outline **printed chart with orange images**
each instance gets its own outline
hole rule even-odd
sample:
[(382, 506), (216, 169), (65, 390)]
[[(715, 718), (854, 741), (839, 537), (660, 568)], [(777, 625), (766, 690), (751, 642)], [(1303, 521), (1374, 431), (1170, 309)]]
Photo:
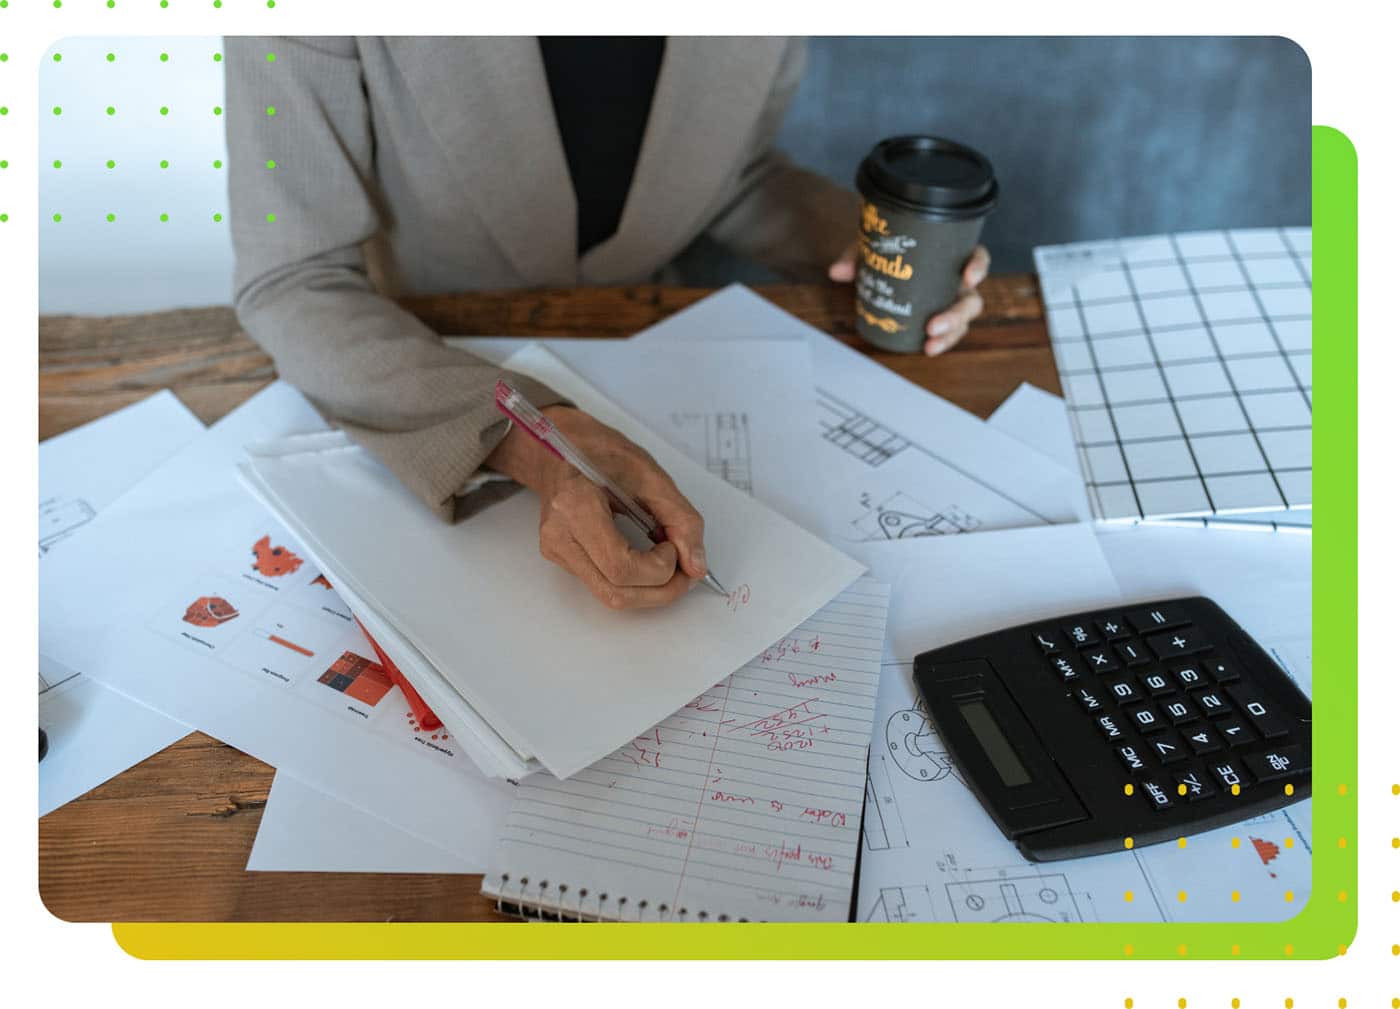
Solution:
[(221, 666), (290, 691), (319, 706), (341, 712), (348, 720), (362, 722), (372, 731), (411, 745), (416, 743), (441, 759), (457, 759), (445, 729), (421, 726), (346, 606), (325, 575), (307, 561), (284, 533), (265, 532), (249, 537), (244, 561), (201, 576), (151, 616), (148, 628), (192, 650), (216, 659)]

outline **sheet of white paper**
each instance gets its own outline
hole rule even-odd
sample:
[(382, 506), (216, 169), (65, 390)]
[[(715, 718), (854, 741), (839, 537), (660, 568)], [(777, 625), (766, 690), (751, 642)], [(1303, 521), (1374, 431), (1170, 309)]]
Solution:
[[(862, 920), (987, 922), (996, 921), (1110, 921), (1271, 920), (1289, 918), (1299, 905), (1282, 901), (1285, 889), (1304, 901), (1310, 888), (1310, 808), (1307, 802), (1235, 826), (1193, 837), (1185, 848), (1159, 845), (1090, 858), (1036, 864), (1025, 860), (1000, 833), (967, 787), (928, 720), (911, 680), (912, 658), (920, 651), (1019, 623), (1174, 592), (1209, 592), (1251, 632), (1261, 625), (1244, 594), (1221, 590), (1211, 561), (1197, 566), (1192, 545), (1143, 544), (1143, 566), (1126, 536), (1169, 537), (1185, 530), (1126, 529), (1105, 537), (1103, 550), (1091, 525), (1075, 525), (933, 540), (901, 550), (885, 547), (860, 550), (875, 577), (891, 580), (893, 594), (884, 672), (871, 749), (858, 913)], [(1310, 648), (1291, 640), (1280, 650), (1295, 668), (1310, 665)], [(1200, 547), (1213, 550), (1217, 532), (1198, 531)], [(1242, 891), (1240, 903), (1230, 901), (1230, 890)]]
[(250, 871), (411, 873), (483, 873), (495, 838), (504, 822), (513, 789), (505, 783), (494, 783), (492, 792), (478, 793), (473, 811), (482, 821), (483, 829), (450, 850), (424, 841), (384, 820), (320, 792), (281, 771), (275, 776), (246, 868)]
[(504, 900), (520, 899), (586, 917), (676, 920), (732, 919), (846, 921), (859, 835), (861, 796), (889, 589), (865, 577), (759, 656), (667, 718), (565, 783), (540, 776), (522, 784), (482, 889)]
[[(473, 709), (519, 752), (535, 755), (556, 777), (569, 777), (661, 718), (790, 630), (860, 575), (860, 565), (694, 463), (605, 398), (549, 351), (536, 346), (512, 356), (508, 366), (546, 383), (650, 452), (705, 517), (708, 563), (730, 590), (728, 600), (702, 589), (659, 611), (614, 612), (602, 608), (576, 579), (538, 555), (538, 502), (522, 492), (453, 526), (438, 522), (369, 454), (351, 445), (308, 453), (254, 454), (249, 464), (265, 495), (296, 522), (310, 550), (360, 599), (404, 633)], [(369, 513), (393, 536), (365, 536), (362, 517)]]
[[(793, 459), (793, 446), (804, 443), (810, 427), (811, 356), (805, 341), (797, 339), (687, 342), (559, 339), (538, 341), (609, 398), (702, 466), (813, 532), (822, 533), (821, 474)], [(498, 364), (532, 341), (516, 338), (450, 338), (447, 342)]]
[(493, 835), (476, 811), (480, 801), (492, 801), (498, 786), (483, 779), (450, 736), (418, 727), (399, 689), (388, 687), (346, 605), (301, 556), (302, 549), (237, 482), (235, 466), (246, 444), (324, 428), (324, 423), (299, 392), (276, 382), (201, 435), (90, 523), (80, 548), (55, 551), (47, 561), (40, 596), (40, 644), (46, 654), (293, 775), (311, 787), (367, 810), (442, 848), (472, 850)]
[[(43, 561), (54, 549), (82, 550), (74, 544), (94, 516), (203, 430), (203, 426), (170, 391), (162, 391), (140, 402), (39, 444), (39, 543), (41, 583), (50, 569)], [(185, 736), (191, 729), (84, 676), (42, 652), (38, 656), (39, 723), (48, 736), (48, 753), (39, 765), (38, 810), (40, 817)]]
[(1070, 472), (1076, 471), (1077, 463), (1076, 449), (1064, 400), (1029, 383), (1023, 382), (987, 419), (988, 424), (1048, 457)]
[(874, 541), (1074, 521), (1073, 480), (1061, 467), (950, 403), (911, 384), (878, 363), (786, 313), (748, 289), (734, 284), (638, 334), (633, 342), (802, 338), (811, 348), (816, 400), (806, 441), (791, 454), (791, 466), (815, 469), (825, 477), (819, 500), (830, 537), (845, 542)]

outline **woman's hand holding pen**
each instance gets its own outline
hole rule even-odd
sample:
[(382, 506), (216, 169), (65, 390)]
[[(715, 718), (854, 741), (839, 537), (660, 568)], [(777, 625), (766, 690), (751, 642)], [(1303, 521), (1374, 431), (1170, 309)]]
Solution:
[(520, 428), (514, 427), (486, 460), (486, 465), (536, 492), (541, 501), (540, 546), (542, 556), (578, 577), (599, 600), (613, 610), (665, 606), (686, 593), (706, 574), (703, 519), (651, 456), (619, 432), (572, 407), (552, 406), (541, 411), (583, 454), (646, 508), (663, 528), (667, 539), (645, 552), (631, 547), (614, 522), (612, 502), (606, 493)]

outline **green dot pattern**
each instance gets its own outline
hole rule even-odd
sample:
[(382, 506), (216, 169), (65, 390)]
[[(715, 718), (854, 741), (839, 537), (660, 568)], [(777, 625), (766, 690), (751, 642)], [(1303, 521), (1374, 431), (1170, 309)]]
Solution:
[(222, 222), (222, 214), (218, 213), (214, 213), (212, 218), (215, 223)]
[(62, 165), (62, 160), (55, 159), (52, 164), (54, 169), (61, 169)]
[(106, 167), (109, 169), (114, 169), (116, 166), (116, 161), (109, 159), (106, 163)]
[(169, 218), (169, 214), (164, 212), (159, 215), (159, 220), (162, 222), (168, 222)]
[(218, 169), (222, 168), (223, 162), (219, 159), (217, 159), (212, 162), (213, 168)]
[(169, 163), (167, 159), (163, 159), (159, 162), (160, 168), (165, 169), (169, 168)]
[(267, 213), (266, 220), (271, 223), (276, 221), (276, 213)]
[(268, 160), (265, 166), (269, 169), (274, 169), (277, 167), (277, 163), (273, 160)]
[(114, 106), (108, 106), (105, 111), (108, 116), (114, 116), (116, 111)]
[(116, 57), (114, 53), (106, 53), (106, 60), (109, 62), (115, 62)]
[(106, 221), (110, 223), (115, 221), (116, 218), (114, 213), (108, 213), (106, 216)]
[(276, 108), (272, 106), (268, 106), (266, 112), (269, 117), (274, 116), (277, 114)]
[(61, 222), (62, 218), (61, 213), (53, 213), (52, 220), (56, 223)]
[(164, 116), (168, 114), (169, 110), (167, 106), (162, 106), (159, 110), (160, 115)]
[(4, 159), (0, 159), (0, 170), (8, 168), (8, 161)]

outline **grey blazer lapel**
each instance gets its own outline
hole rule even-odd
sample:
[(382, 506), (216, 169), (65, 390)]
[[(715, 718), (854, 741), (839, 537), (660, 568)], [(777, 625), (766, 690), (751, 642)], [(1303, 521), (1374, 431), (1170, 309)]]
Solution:
[(428, 128), (452, 161), (462, 182), (463, 193), (520, 276), (528, 283), (540, 285), (574, 284), (577, 279), (576, 203), (537, 41), (534, 37), (463, 38), (445, 37), (401, 37), (385, 40)]
[(603, 282), (627, 279), (652, 271), (677, 254), (705, 222), (703, 218), (743, 164), (754, 139), (753, 132), (767, 104), (787, 45), (786, 38), (724, 38), (670, 37), (667, 45), (636, 169), (617, 233), (585, 254), (579, 268), (584, 281)]

